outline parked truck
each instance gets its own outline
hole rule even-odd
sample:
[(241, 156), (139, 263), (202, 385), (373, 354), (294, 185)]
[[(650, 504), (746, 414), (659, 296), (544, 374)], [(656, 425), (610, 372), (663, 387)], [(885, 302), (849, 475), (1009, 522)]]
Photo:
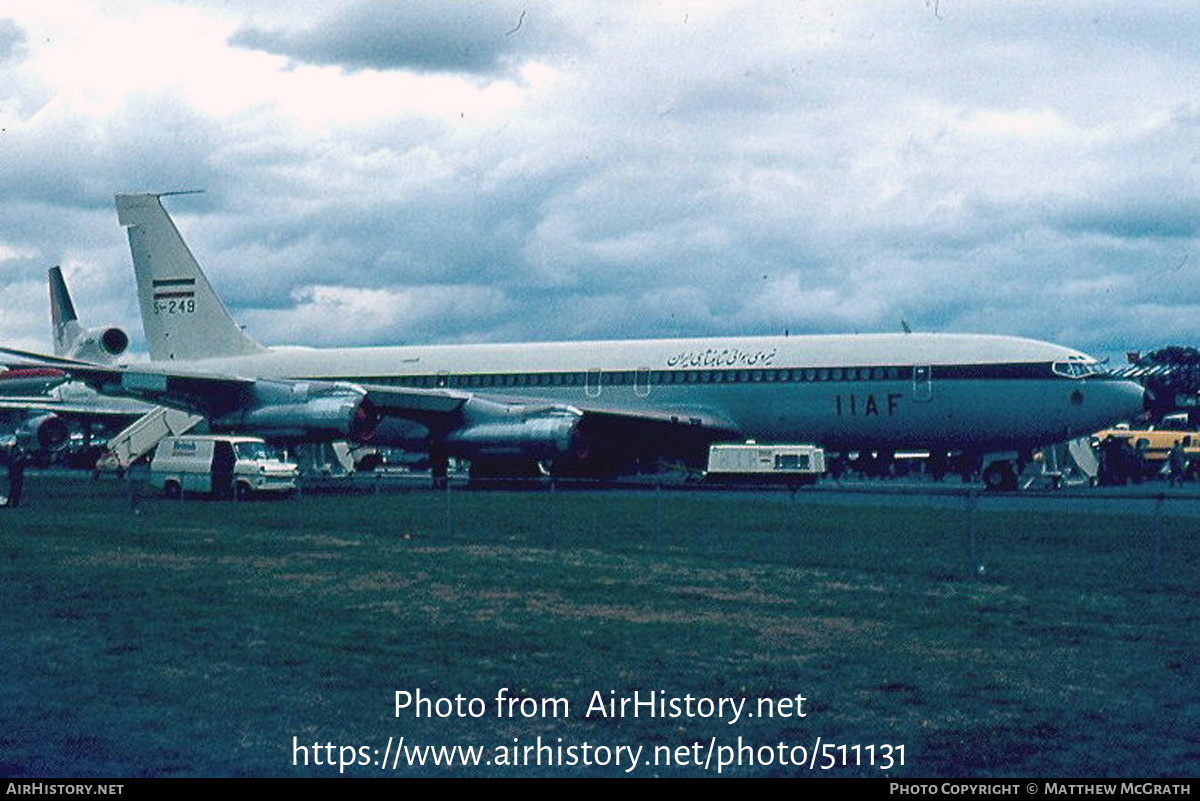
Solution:
[(705, 477), (709, 481), (725, 483), (780, 483), (796, 486), (815, 483), (826, 470), (824, 449), (813, 444), (767, 444), (745, 443), (741, 444), (715, 444), (710, 446)]

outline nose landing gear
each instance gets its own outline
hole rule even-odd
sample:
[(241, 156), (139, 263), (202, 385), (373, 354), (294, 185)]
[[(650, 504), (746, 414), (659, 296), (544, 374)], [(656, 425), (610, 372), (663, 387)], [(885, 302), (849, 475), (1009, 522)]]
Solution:
[(1017, 487), (1017, 472), (1012, 462), (1007, 460), (992, 461), (985, 467), (982, 476), (986, 489), (990, 491), (1015, 491)]

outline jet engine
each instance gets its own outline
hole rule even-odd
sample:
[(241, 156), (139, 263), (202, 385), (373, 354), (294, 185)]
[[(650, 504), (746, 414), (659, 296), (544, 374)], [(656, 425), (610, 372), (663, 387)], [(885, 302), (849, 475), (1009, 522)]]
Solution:
[(99, 327), (89, 329), (81, 335), (70, 348), (69, 357), (97, 363), (107, 363), (125, 352), (129, 343), (129, 336), (119, 327)]
[(545, 414), (519, 419), (479, 422), (450, 432), (445, 439), (445, 446), (448, 453), (470, 459), (482, 457), (493, 458), (511, 457), (515, 459), (530, 460), (552, 459), (570, 453), (575, 442), (580, 416), (572, 414)]
[(412, 451), (429, 451), (431, 432), (429, 427), (419, 422), (396, 416), (385, 416), (380, 421), (378, 426), (371, 439), (372, 444), (377, 446), (394, 447)]
[(212, 430), (233, 433), (246, 433), (277, 441), (306, 442), (344, 439), (359, 442), (370, 441), (375, 432), (379, 417), (362, 389), (349, 384), (309, 382), (259, 381), (254, 386), (250, 403), (231, 412), (210, 418)]
[(68, 426), (63, 419), (52, 413), (48, 412), (26, 417), (15, 431), (15, 444), (23, 450), (31, 452), (54, 451), (64, 446), (69, 438)]

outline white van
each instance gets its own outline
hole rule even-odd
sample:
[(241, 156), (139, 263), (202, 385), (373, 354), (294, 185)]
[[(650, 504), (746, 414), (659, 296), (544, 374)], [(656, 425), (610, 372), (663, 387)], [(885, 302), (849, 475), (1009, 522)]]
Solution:
[(177, 498), (184, 493), (196, 493), (245, 498), (254, 493), (272, 493), (289, 494), (295, 491), (297, 484), (298, 466), (277, 456), (263, 440), (251, 437), (231, 436), (196, 436), (165, 437), (157, 446), (150, 464), (150, 482), (168, 497)]

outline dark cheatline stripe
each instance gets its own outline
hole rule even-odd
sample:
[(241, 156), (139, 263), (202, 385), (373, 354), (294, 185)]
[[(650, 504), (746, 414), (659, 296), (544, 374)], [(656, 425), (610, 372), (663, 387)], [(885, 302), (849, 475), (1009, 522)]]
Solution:
[(762, 369), (616, 370), (601, 371), (593, 375), (591, 371), (549, 371), (542, 373), (426, 373), (399, 375), (308, 377), (320, 380), (340, 380), (368, 384), (405, 386), (422, 388), (445, 387), (483, 390), (517, 387), (535, 390), (545, 387), (576, 387), (588, 385), (701, 386), (783, 383), (802, 384), (883, 383), (912, 383), (916, 367), (928, 369), (928, 378), (916, 377), (917, 384), (962, 380), (1039, 380), (1086, 381), (1126, 380), (1107, 371), (1079, 377), (1065, 376), (1055, 372), (1051, 362), (1023, 362), (1019, 363), (909, 365), (830, 367), (775, 367)]
[(1028, 363), (967, 364), (961, 365), (933, 365), (931, 369), (933, 380), (944, 379), (948, 380), (965, 379), (1041, 379), (1057, 377), (1050, 363), (1042, 362)]
[(152, 281), (153, 287), (194, 286), (196, 278), (171, 278), (169, 279), (156, 279)]

